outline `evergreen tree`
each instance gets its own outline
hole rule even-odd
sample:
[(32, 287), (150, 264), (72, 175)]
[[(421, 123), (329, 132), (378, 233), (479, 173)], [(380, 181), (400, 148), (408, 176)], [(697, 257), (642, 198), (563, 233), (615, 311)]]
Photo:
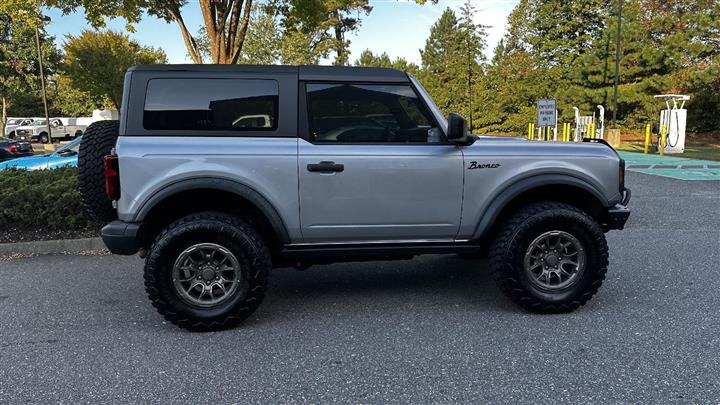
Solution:
[(486, 45), (484, 27), (478, 25), (473, 22), (474, 11), (469, 2), (462, 7), (460, 19), (449, 7), (445, 10), (437, 22), (433, 25), (425, 46), (421, 53), (422, 65), (421, 78), (425, 87), (433, 96), (438, 105), (444, 113), (457, 112), (468, 118), (470, 129), (474, 129), (474, 117), (479, 109), (481, 97), (475, 97), (475, 92), (480, 88), (477, 84), (483, 82), (483, 73), (482, 64), (484, 60), (483, 51)]

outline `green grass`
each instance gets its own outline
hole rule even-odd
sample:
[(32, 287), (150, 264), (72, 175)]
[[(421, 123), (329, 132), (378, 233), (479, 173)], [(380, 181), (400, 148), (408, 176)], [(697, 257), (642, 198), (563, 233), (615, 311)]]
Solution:
[[(711, 146), (686, 146), (684, 153), (680, 154), (673, 154), (672, 156), (694, 159), (720, 161), (720, 148)], [(644, 146), (642, 142), (623, 142), (617, 149), (622, 151), (637, 152), (643, 153), (644, 149)], [(650, 145), (648, 153), (654, 154), (658, 153), (656, 145)]]

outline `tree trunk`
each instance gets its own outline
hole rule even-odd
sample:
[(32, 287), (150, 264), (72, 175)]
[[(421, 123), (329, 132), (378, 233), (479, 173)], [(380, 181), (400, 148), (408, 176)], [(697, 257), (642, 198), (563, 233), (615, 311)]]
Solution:
[(345, 47), (344, 38), (342, 17), (338, 11), (333, 12), (333, 17), (336, 21), (334, 28), (335, 37), (336, 43), (336, 56), (335, 65), (343, 66), (348, 64), (345, 53)]
[[(212, 63), (219, 64), (234, 64), (238, 61), (244, 42), (250, 20), (253, 0), (199, 0), (200, 7), (209, 43), (210, 58)], [(194, 63), (203, 63), (203, 57), (196, 40), (188, 30), (181, 15), (179, 8), (167, 8), (168, 14), (177, 22), (182, 34), (187, 51)]]
[(5, 131), (7, 119), (7, 100), (5, 96), (3, 94), (2, 99), (2, 108), (0, 120), (0, 137), (5, 135)]

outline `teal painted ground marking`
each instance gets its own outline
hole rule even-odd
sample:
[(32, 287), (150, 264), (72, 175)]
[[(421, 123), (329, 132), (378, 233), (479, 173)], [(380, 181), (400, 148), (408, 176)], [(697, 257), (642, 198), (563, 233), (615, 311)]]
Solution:
[(698, 160), (666, 155), (662, 156), (651, 154), (646, 154), (631, 152), (619, 152), (620, 155), (626, 162), (627, 171), (631, 171), (683, 180), (720, 180), (720, 168), (711, 168), (708, 166), (719, 166), (720, 162), (704, 160)]

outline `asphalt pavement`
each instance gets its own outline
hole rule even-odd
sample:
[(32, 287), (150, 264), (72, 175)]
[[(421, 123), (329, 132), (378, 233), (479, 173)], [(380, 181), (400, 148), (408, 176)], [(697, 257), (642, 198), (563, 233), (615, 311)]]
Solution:
[(720, 181), (686, 181), (628, 172), (628, 186), (633, 189), (632, 215), (625, 231), (608, 233), (611, 255), (608, 277), (596, 298), (576, 312), (562, 315), (535, 315), (524, 312), (502, 296), (492, 282), (486, 263), (460, 259), (454, 256), (424, 256), (411, 261), (343, 264), (313, 267), (303, 272), (283, 268), (274, 272), (269, 294), (257, 313), (239, 328), (218, 333), (189, 333), (163, 321), (146, 300), (142, 280), (142, 261), (135, 257), (103, 256), (43, 256), (0, 262), (0, 403), (359, 403), (718, 403), (720, 392)]

